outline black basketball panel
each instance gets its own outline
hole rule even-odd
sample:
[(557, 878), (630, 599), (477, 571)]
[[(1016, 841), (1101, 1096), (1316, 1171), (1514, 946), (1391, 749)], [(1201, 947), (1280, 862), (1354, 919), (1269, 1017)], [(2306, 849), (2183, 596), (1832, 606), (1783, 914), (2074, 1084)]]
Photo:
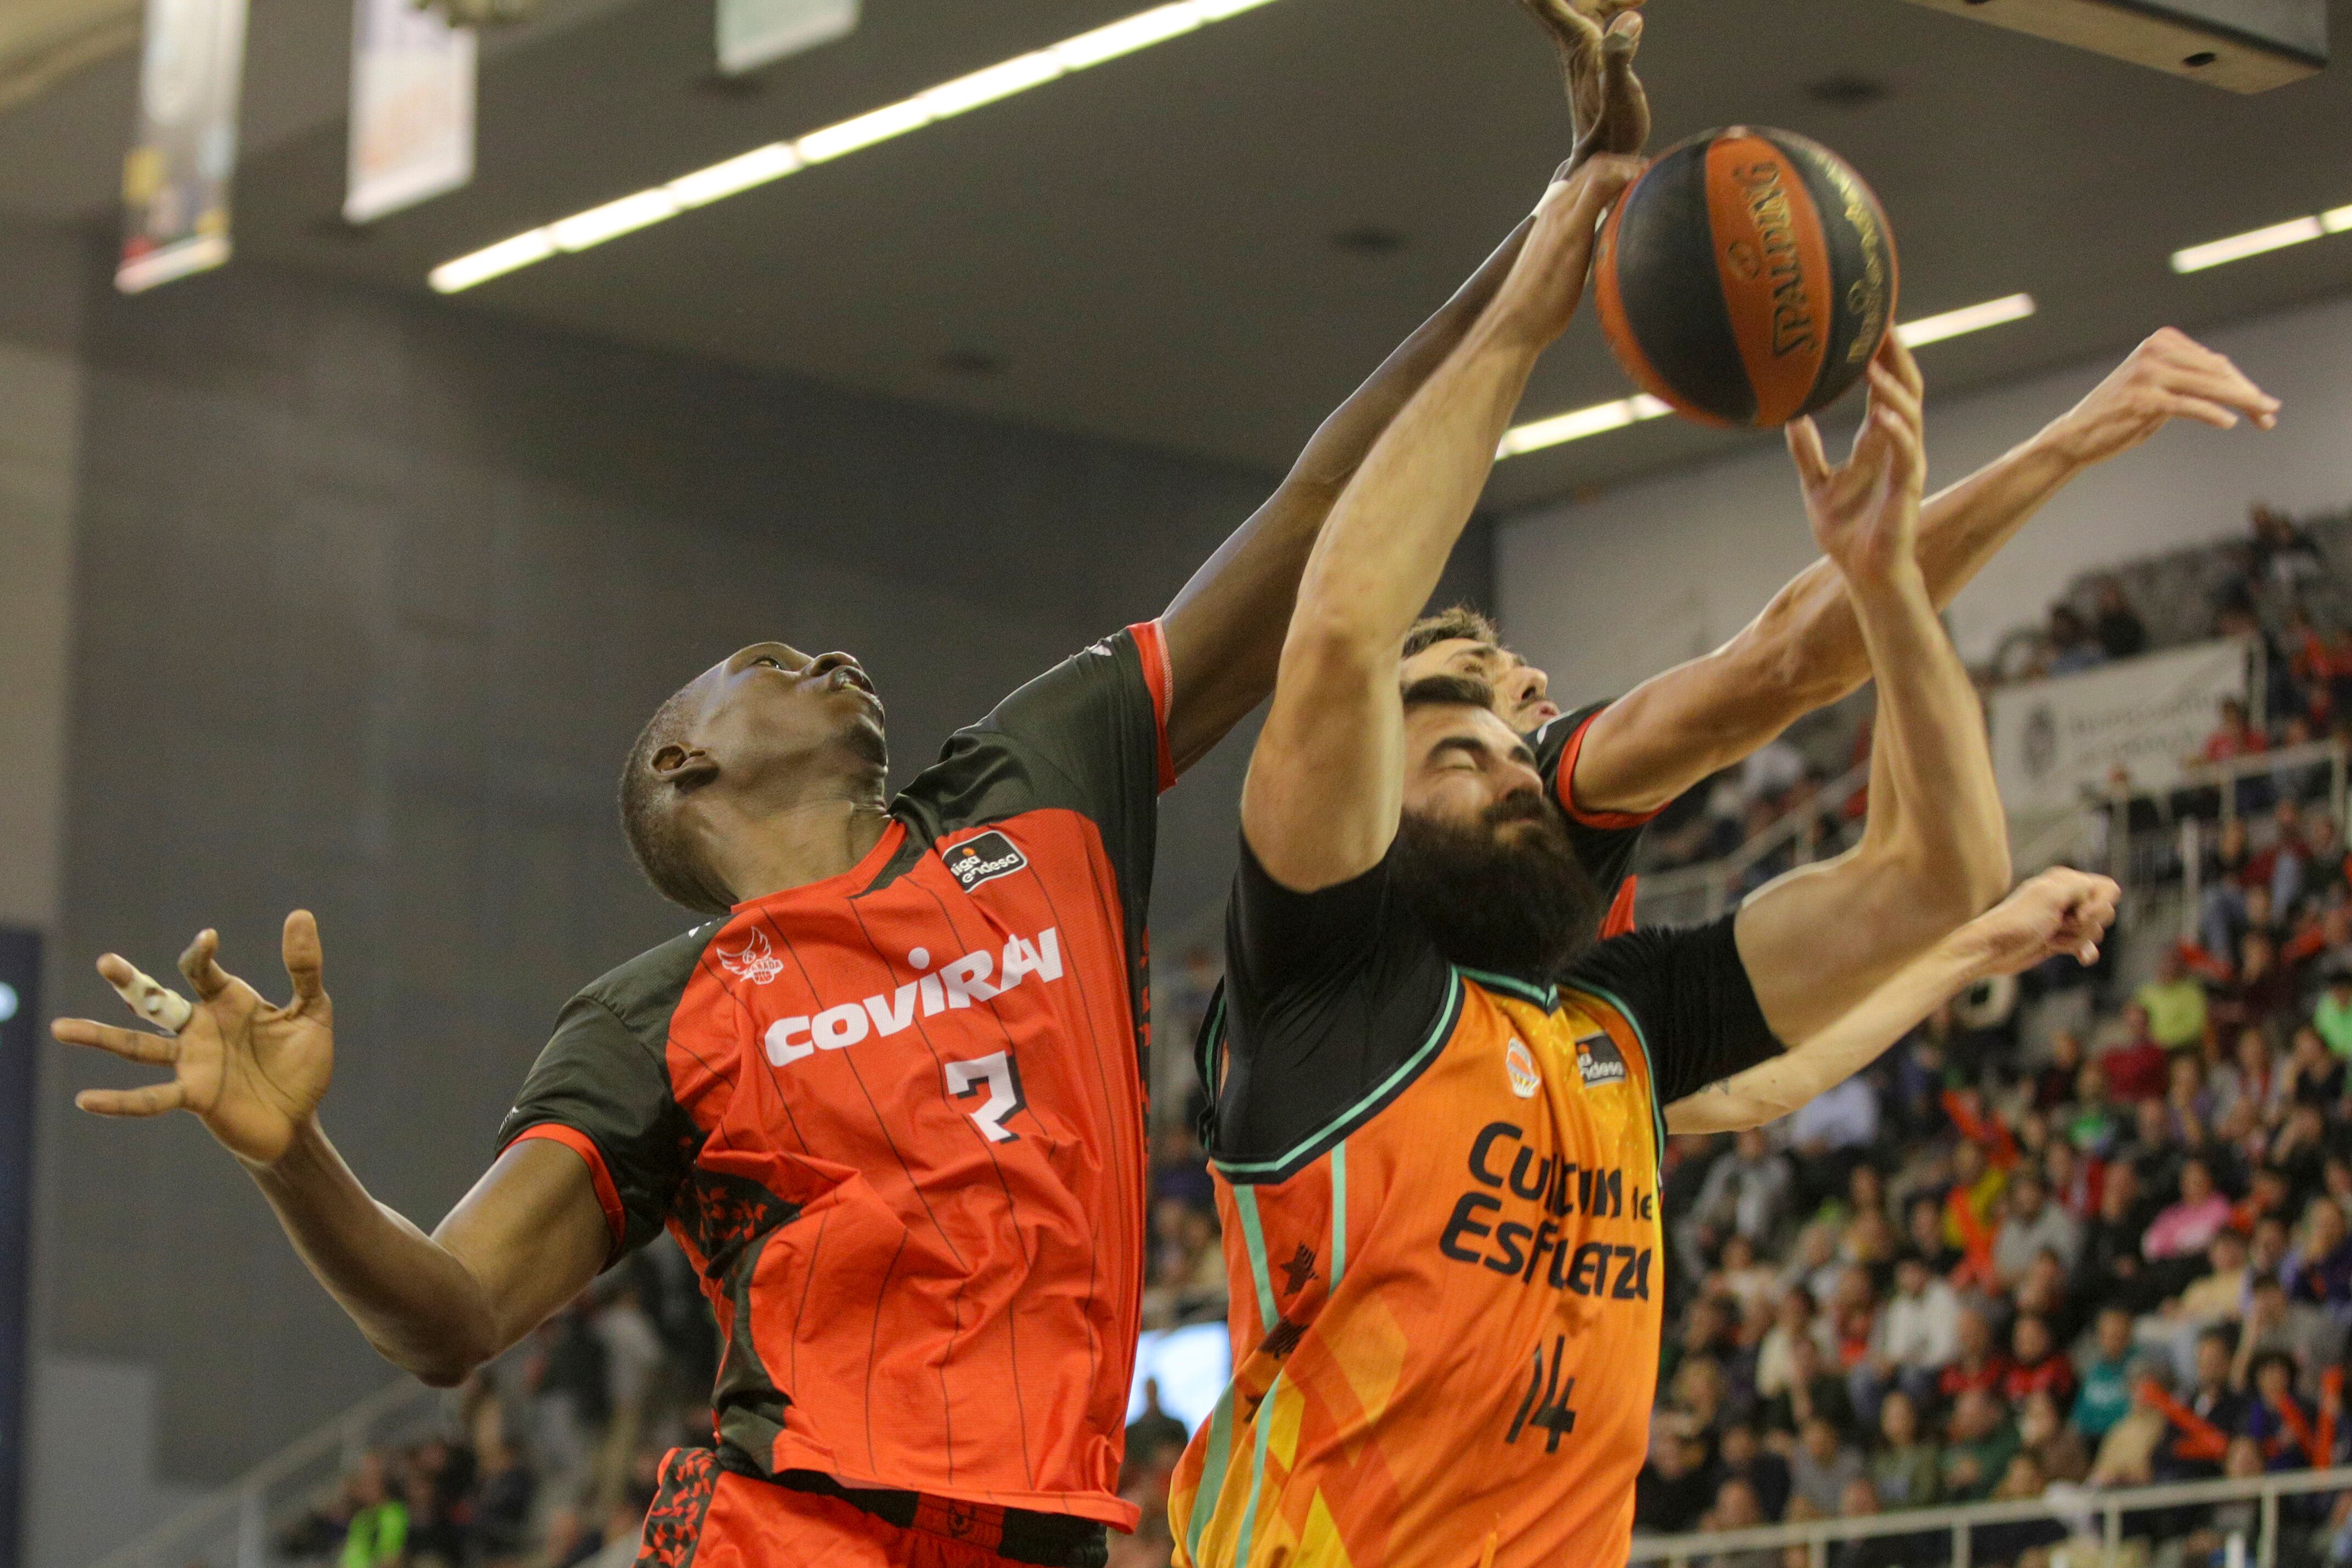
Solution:
[(1706, 183), (1708, 139), (1698, 139), (1668, 150), (1642, 177), (1624, 199), (1630, 204), (1618, 224), (1617, 273), (1627, 328), (1655, 372), (1685, 401), (1723, 420), (1744, 425), (1754, 419), (1758, 404), (1740, 356), (1719, 281)]

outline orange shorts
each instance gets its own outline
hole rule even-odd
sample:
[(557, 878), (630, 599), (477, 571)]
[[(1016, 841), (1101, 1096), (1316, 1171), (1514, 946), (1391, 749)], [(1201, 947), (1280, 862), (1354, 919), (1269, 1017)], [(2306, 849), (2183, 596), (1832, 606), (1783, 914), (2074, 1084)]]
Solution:
[[(1044, 1559), (1029, 1552), (1009, 1557), (998, 1552), (1006, 1541), (1006, 1510), (927, 1497), (920, 1499), (908, 1525), (895, 1524), (838, 1496), (803, 1490), (723, 1470), (710, 1448), (672, 1449), (663, 1459), (656, 1496), (648, 1512), (636, 1568), (1011, 1568)], [(1102, 1563), (1101, 1550), (1079, 1545), (1062, 1560), (1074, 1568)]]

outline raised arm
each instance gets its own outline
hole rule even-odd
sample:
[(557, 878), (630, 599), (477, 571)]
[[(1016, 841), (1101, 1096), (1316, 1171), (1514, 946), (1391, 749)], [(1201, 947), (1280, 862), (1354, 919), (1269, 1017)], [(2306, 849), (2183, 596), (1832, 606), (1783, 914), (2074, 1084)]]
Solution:
[[(195, 1114), (251, 1175), (305, 1262), (385, 1358), (432, 1385), (451, 1385), (527, 1333), (593, 1280), (609, 1255), (611, 1236), (584, 1161), (566, 1148), (536, 1139), (509, 1147), (431, 1236), (371, 1197), (321, 1130), (316, 1111), (332, 1076), (332, 1005), (323, 987), (321, 949), (312, 916), (299, 911), (287, 919), (282, 946), (294, 998), (278, 1008), (217, 965), (215, 934), (202, 933), (180, 960), (195, 1004), (177, 1035), (156, 1034), (78, 1019), (59, 1019), (52, 1028), (58, 1040), (171, 1068), (172, 1079), (129, 1091), (84, 1090), (76, 1104), (100, 1116), (151, 1117), (182, 1108)], [(100, 974), (130, 996), (136, 970), (111, 954), (100, 961)], [(151, 1018), (178, 1009), (142, 1006)]]
[(1890, 339), (1871, 368), (1872, 410), (1847, 464), (1832, 470), (1810, 420), (1789, 426), (1789, 441), (1817, 538), (1843, 578), (1879, 685), (1870, 811), (1861, 844), (1842, 857), (1783, 875), (1748, 901), (1736, 920), (1738, 949), (1768, 1022), (1781, 1040), (1801, 1040), (1822, 1030), (1948, 932), (1990, 907), (2010, 886), (2007, 833), (1976, 692), (1936, 616), (1916, 552), (1917, 507), (1924, 457), (1920, 381), (1908, 352)]
[[(1601, 712), (1586, 733), (1572, 781), (1577, 803), (1589, 810), (1643, 812), (1662, 806), (1719, 768), (1744, 758), (1803, 715), (1853, 691), (1869, 674), (1866, 649), (1842, 579), (1832, 562), (1819, 559), (1781, 590), (1758, 617), (1720, 649), (1654, 677)], [(2081, 402), (2021, 445), (1927, 501), (1921, 514), (1918, 557), (1932, 601), (1942, 609), (2057, 491), (2090, 466), (2130, 451), (2176, 418), (2228, 429), (2244, 418), (2268, 430), (2280, 406), (2226, 360), (2168, 327), (2150, 337)]]
[(1396, 667), (1402, 639), (1432, 591), (1486, 482), (1498, 442), (1538, 355), (1564, 329), (1582, 291), (1598, 217), (1635, 171), (1629, 160), (1603, 156), (1548, 189), (1527, 245), (1486, 310), (1384, 431), (1339, 498), (1309, 556), (1281, 651), (1276, 696), (1254, 755), (1243, 800), (1243, 828), (1266, 871), (1283, 886), (1307, 893), (1348, 880), (1378, 863), (1394, 837), (1402, 811), (1402, 713)]
[(1984, 978), (2021, 972), (2053, 956), (2073, 956), (2085, 967), (2097, 961), (2098, 945), (2114, 916), (2119, 889), (2107, 878), (2060, 868), (2031, 879), (1994, 909), (1952, 933), (1832, 1024), (1778, 1056), (1675, 1102), (1665, 1112), (1668, 1132), (1699, 1134), (1742, 1130), (1777, 1120), (1867, 1066), (1943, 1003)]
[[(1533, 218), (1521, 223), (1444, 305), (1398, 348), (1320, 426), (1274, 495), (1200, 569), (1168, 606), (1163, 622), (1171, 672), (1171, 751), (1180, 771), (1200, 758), (1271, 691), (1283, 641), (1307, 556), (1338, 499), (1399, 413), (1466, 338), (1522, 254)], [(1570, 43), (1598, 30), (1567, 0), (1527, 0), (1559, 37), (1577, 119), (1577, 149), (1563, 175), (1592, 155), (1636, 152), (1647, 134), (1649, 113), (1632, 64), (1640, 37), (1640, 17), (1629, 10), (1611, 28), (1604, 47)], [(1608, 5), (1613, 16), (1619, 0), (1585, 0)], [(1599, 119), (1589, 118), (1593, 104), (1603, 106)]]

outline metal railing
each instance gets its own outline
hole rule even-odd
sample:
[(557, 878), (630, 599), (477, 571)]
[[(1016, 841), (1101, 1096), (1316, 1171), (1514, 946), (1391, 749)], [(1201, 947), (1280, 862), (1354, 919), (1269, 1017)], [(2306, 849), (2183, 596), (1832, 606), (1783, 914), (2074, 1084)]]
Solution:
[(270, 1533), (291, 1511), (324, 1494), (373, 1447), (418, 1437), (442, 1423), (448, 1396), (404, 1376), (276, 1453), (216, 1492), (104, 1556), (91, 1568), (183, 1568), (193, 1563), (221, 1568), (269, 1568), (279, 1560)]
[(1827, 1568), (1831, 1543), (1886, 1537), (1948, 1536), (1951, 1568), (1970, 1568), (1973, 1533), (1989, 1526), (2055, 1521), (2066, 1525), (2070, 1537), (2097, 1543), (2110, 1563), (2126, 1537), (2126, 1515), (2199, 1505), (2251, 1500), (2260, 1504), (2254, 1568), (2277, 1568), (2280, 1539), (2279, 1500), (2283, 1497), (2352, 1490), (2352, 1466), (2319, 1471), (2279, 1472), (2258, 1477), (2095, 1490), (2067, 1483), (2053, 1484), (2039, 1498), (1820, 1520), (1722, 1531), (1634, 1537), (1628, 1564), (1657, 1563), (1682, 1565), (1750, 1552), (1805, 1548), (1811, 1568)]
[(1637, 896), (1639, 918), (1645, 924), (1692, 924), (1717, 919), (1737, 900), (1743, 882), (1752, 869), (1785, 848), (1804, 852), (1803, 840), (1824, 813), (1836, 814), (1869, 782), (1869, 763), (1865, 761), (1821, 789), (1815, 800), (1803, 809), (1790, 812), (1722, 858), (1697, 865), (1641, 874)]

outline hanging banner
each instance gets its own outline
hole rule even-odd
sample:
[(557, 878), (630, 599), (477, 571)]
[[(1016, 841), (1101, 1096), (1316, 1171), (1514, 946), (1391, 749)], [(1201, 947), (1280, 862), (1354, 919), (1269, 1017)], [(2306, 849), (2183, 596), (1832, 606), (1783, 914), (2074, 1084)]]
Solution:
[(2064, 809), (2079, 805), (2084, 787), (2105, 794), (2115, 769), (2123, 768), (2136, 789), (2167, 790), (2184, 783), (2183, 759), (2197, 753), (2219, 724), (2219, 704), (2225, 696), (2243, 700), (2247, 688), (2247, 653), (2237, 641), (2220, 641), (2136, 658), (2078, 674), (2011, 685), (1991, 694), (1989, 716), (1997, 778), (2003, 801), (2012, 814)]
[(860, 0), (717, 0), (717, 49), (721, 74), (740, 75), (849, 34), (858, 24)]
[(363, 224), (467, 184), (474, 174), (477, 41), (473, 29), (455, 26), (406, 0), (355, 0), (347, 192), (342, 215), (352, 225)]
[(230, 187), (236, 163), (247, 0), (146, 0), (140, 104), (134, 141), (125, 163), (126, 235), (116, 285), (128, 294), (224, 263), (230, 256)]

